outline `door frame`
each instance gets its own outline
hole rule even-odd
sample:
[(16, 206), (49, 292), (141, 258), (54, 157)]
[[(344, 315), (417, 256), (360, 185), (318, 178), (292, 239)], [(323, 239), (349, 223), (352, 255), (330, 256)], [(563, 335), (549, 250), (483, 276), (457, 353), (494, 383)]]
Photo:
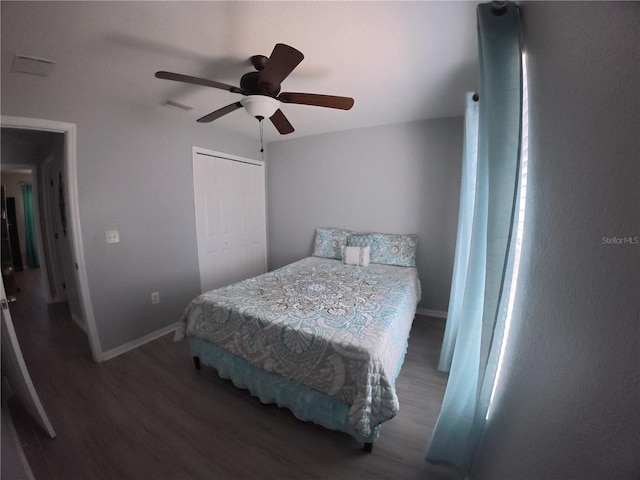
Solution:
[(92, 306), (82, 240), (79, 211), (76, 156), (76, 124), (64, 122), (32, 118), (1, 115), (0, 120), (1, 127), (37, 130), (63, 133), (65, 137), (64, 148), (65, 182), (65, 191), (68, 220), (68, 229), (70, 233), (70, 243), (75, 269), (74, 269), (82, 313), (92, 355), (94, 361), (99, 362), (104, 361), (104, 355), (101, 347)]

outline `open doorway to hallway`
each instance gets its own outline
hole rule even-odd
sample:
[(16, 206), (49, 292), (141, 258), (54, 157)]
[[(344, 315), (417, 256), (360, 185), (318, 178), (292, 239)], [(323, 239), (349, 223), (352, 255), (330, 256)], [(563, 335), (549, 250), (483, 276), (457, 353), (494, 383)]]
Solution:
[(64, 192), (64, 147), (65, 137), (63, 133), (55, 132), (2, 127), (2, 183), (7, 203), (11, 208), (7, 242), (9, 246), (7, 259), (3, 259), (3, 276), (9, 297), (17, 301), (26, 295), (21, 294), (20, 280), (25, 270), (37, 269), (42, 273), (44, 290), (48, 303), (68, 303), (74, 319), (84, 330), (84, 324), (74, 272), (74, 263), (67, 228)]
[[(69, 261), (61, 263), (66, 267), (66, 293), (73, 315), (78, 323), (83, 324), (94, 362), (100, 362), (104, 360), (92, 307), (85, 261), (80, 222), (76, 160), (76, 125), (71, 123), (43, 119), (9, 116), (2, 115), (1, 121), (3, 130), (20, 131), (29, 136), (33, 131), (43, 135), (53, 134), (63, 140), (60, 158), (51, 159), (53, 172), (48, 183), (50, 186), (52, 179), (59, 192), (58, 198), (50, 203), (51, 208), (59, 210), (63, 224), (64, 244), (69, 250)], [(36, 162), (35, 174), (40, 184), (46, 183), (38, 165), (42, 158)], [(9, 165), (7, 151), (4, 144), (2, 165)], [(77, 302), (68, 295), (75, 290)], [(69, 279), (75, 281), (74, 289), (70, 288)], [(44, 251), (44, 242), (40, 241), (41, 250)], [(49, 283), (49, 274), (47, 273), (47, 282)], [(45, 262), (44, 269), (48, 266)]]

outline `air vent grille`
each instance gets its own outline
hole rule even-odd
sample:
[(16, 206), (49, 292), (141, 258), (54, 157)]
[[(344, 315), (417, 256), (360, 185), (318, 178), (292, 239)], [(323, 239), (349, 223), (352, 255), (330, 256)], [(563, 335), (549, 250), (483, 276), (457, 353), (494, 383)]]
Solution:
[(170, 108), (181, 111), (189, 111), (193, 109), (193, 107), (183, 104), (173, 100), (167, 100), (163, 102), (160, 105)]
[(20, 73), (24, 73), (48, 77), (51, 75), (56, 64), (54, 61), (17, 54), (14, 57), (11, 69), (12, 72)]

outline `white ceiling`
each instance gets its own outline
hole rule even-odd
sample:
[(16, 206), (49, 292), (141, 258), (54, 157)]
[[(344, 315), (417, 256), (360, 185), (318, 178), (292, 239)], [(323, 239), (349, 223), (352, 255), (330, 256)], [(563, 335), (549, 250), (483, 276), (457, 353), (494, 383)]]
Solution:
[[(2, 1), (2, 77), (26, 74), (9, 72), (14, 54), (21, 54), (57, 61), (52, 77), (40, 77), (40, 81), (63, 85), (85, 92), (123, 99), (157, 109), (157, 115), (178, 115), (198, 128), (222, 128), (250, 135), (259, 132), (256, 120), (239, 110), (209, 124), (196, 124), (197, 118), (240, 99), (240, 95), (220, 90), (156, 79), (153, 73), (163, 70), (203, 77), (238, 86), (241, 75), (253, 70), (248, 57), (257, 54), (270, 55), (275, 43), (286, 43), (301, 51), (306, 58), (282, 84), (282, 91), (317, 93), (354, 97), (356, 105), (349, 111), (285, 104), (281, 108), (296, 129), (295, 133), (281, 137), (270, 123), (265, 124), (265, 139), (269, 141), (363, 127), (463, 115), (464, 92), (477, 90), (476, 2), (269, 2), (165, 2), (145, 1), (12, 2)], [(192, 111), (185, 113), (158, 106), (168, 98), (193, 107)]]

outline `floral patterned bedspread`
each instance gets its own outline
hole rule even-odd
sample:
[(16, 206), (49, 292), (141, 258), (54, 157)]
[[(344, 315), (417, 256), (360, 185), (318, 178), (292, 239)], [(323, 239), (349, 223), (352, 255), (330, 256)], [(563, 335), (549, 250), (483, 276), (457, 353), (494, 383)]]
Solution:
[(421, 292), (416, 268), (374, 264), (364, 267), (345, 265), (339, 260), (309, 257), (272, 272), (199, 295), (187, 308), (175, 336), (177, 341), (190, 335), (212, 342), (264, 369), (316, 389), (351, 406), (349, 422), (361, 435), (368, 436), (376, 425), (395, 416), (399, 407), (394, 382), (403, 361), (410, 329)]

